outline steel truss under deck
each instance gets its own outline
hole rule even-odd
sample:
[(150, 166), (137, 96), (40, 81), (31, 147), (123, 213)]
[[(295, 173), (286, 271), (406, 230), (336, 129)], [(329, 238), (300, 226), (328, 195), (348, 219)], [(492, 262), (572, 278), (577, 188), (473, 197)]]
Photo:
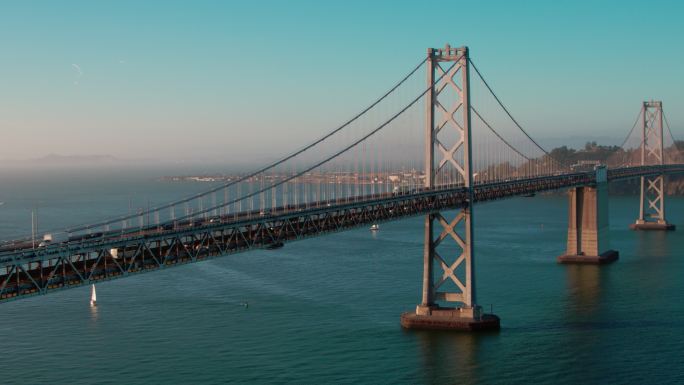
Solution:
[[(80, 286), (205, 260), (258, 248), (265, 248), (282, 243), (318, 236), (377, 223), (454, 209), (461, 209), (466, 205), (468, 191), (463, 186), (454, 188), (420, 191), (403, 195), (387, 194), (379, 195), (355, 202), (342, 202), (313, 209), (296, 208), (287, 214), (246, 219), (178, 230), (158, 229), (157, 233), (135, 236), (83, 240), (78, 242), (67, 242), (37, 249), (25, 249), (0, 252), (0, 301), (12, 300)], [(473, 190), (474, 202), (482, 202), (595, 183), (595, 172), (550, 176), (477, 185)], [(649, 166), (609, 170), (609, 181), (666, 173), (684, 172), (684, 165)]]

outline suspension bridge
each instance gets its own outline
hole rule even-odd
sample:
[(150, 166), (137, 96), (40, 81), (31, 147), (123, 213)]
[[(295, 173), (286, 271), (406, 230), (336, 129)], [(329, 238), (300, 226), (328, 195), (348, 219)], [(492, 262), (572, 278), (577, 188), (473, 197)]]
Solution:
[(557, 259), (562, 263), (608, 263), (616, 260), (619, 252), (609, 249), (607, 183), (629, 179), (640, 179), (640, 203), (633, 230), (673, 230), (675, 226), (665, 221), (665, 175), (684, 172), (684, 162), (659, 101), (644, 101), (637, 118), (622, 145), (607, 161), (590, 166), (565, 164), (541, 147), (511, 114), (469, 56), (468, 47), (447, 47), (428, 50), (427, 57), (379, 98), (344, 123), (288, 155), (257, 170), (220, 183), (199, 194), (94, 223), (70, 225), (37, 234), (19, 234), (0, 243), (0, 302), (14, 300), (205, 260), (258, 248), (277, 248), (288, 242), (414, 216), (424, 216), (423, 290), (416, 310), (402, 314), (400, 323), (407, 328), (482, 330), (499, 328), (499, 317), (483, 312), (476, 295), (475, 243), (473, 210), (476, 203), (555, 190), (568, 189), (569, 214), (566, 252)]

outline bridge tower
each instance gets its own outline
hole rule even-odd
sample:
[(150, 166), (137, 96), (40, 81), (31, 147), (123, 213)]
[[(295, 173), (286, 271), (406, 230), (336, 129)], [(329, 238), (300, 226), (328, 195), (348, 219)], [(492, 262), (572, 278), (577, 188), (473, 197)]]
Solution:
[[(665, 208), (664, 173), (654, 176), (642, 176), (640, 187), (640, 207), (639, 216), (635, 223), (629, 226), (635, 230), (674, 230), (675, 226), (667, 222), (665, 218)], [(641, 166), (664, 165), (663, 130), (663, 113), (661, 101), (648, 101), (643, 103), (642, 114)]]
[[(403, 327), (417, 329), (480, 330), (499, 328), (499, 318), (490, 314), (483, 314), (481, 306), (477, 306), (475, 284), (475, 266), (473, 234), (473, 172), (472, 168), (469, 66), (468, 47), (452, 48), (448, 44), (442, 49), (428, 48), (427, 69), (427, 83), (429, 88), (426, 97), (425, 185), (427, 189), (440, 188), (451, 185), (455, 187), (465, 186), (468, 196), (467, 202), (452, 220), (447, 219), (446, 214), (438, 211), (426, 215), (424, 221), (424, 242), (422, 299), (415, 311), (402, 314), (401, 323)], [(437, 280), (434, 273), (437, 268), (441, 274)], [(444, 302), (452, 306), (440, 306), (437, 301)], [(434, 158), (437, 151), (439, 159)]]

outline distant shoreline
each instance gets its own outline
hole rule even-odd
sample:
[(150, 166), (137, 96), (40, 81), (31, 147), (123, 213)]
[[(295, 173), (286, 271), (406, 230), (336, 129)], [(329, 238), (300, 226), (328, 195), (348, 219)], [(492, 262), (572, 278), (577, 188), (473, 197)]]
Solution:
[[(376, 184), (380, 185), (389, 184), (400, 186), (410, 185), (417, 186), (423, 184), (424, 176), (422, 172), (414, 171), (408, 172), (361, 174), (348, 172), (310, 173), (297, 178), (297, 183), (305, 183), (314, 184), (323, 183), (328, 184), (333, 183), (351, 183), (365, 185)], [(235, 181), (244, 176), (240, 174), (194, 174), (190, 175), (162, 176), (158, 181), (169, 182), (200, 183), (228, 182)], [(637, 179), (618, 181), (609, 184), (609, 194), (620, 196), (630, 196), (639, 194), (641, 180)], [(666, 196), (684, 196), (684, 175), (669, 175), (666, 180)], [(263, 177), (264, 182), (271, 183), (279, 181), (291, 176), (291, 174), (274, 174)], [(547, 195), (561, 195), (565, 193), (566, 189), (541, 193)], [(245, 180), (244, 183), (254, 183), (261, 182), (261, 178), (253, 177)]]

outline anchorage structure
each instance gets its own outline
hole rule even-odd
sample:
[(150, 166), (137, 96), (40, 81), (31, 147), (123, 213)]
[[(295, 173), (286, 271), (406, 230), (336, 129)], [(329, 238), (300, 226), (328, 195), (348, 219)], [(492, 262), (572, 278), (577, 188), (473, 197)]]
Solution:
[[(664, 173), (656, 176), (647, 177), (641, 176), (640, 193), (640, 205), (639, 216), (635, 223), (629, 226), (635, 230), (675, 230), (675, 225), (667, 223), (665, 216), (665, 208)], [(641, 166), (664, 165), (663, 130), (663, 110), (661, 101), (648, 101), (643, 103), (642, 117)]]
[[(473, 230), (473, 173), (472, 168), (469, 69), (468, 47), (453, 48), (447, 45), (442, 49), (428, 49), (427, 70), (427, 83), (430, 88), (427, 94), (426, 111), (425, 187), (431, 189), (452, 185), (462, 185), (466, 188), (467, 199), (455, 218), (449, 220), (439, 211), (425, 215), (425, 222), (422, 299), (415, 312), (404, 313), (401, 318), (402, 325), (407, 328), (476, 330), (481, 329), (499, 329), (499, 320), (496, 316), (482, 314), (482, 309), (476, 302)], [(440, 307), (436, 301), (454, 303), (454, 307)], [(435, 279), (435, 266), (439, 268), (439, 277)]]

